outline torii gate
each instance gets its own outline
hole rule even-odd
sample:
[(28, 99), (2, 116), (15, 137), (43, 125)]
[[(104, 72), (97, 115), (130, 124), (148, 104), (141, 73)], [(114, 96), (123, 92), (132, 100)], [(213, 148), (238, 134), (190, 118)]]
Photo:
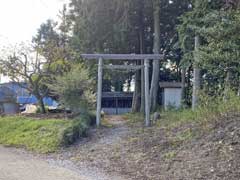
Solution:
[[(145, 86), (145, 124), (146, 126), (150, 126), (150, 104), (149, 83), (149, 61), (152, 60), (160, 60), (164, 59), (164, 55), (158, 54), (82, 54), (81, 57), (85, 59), (94, 60), (98, 60), (98, 76), (97, 97), (97, 104), (96, 119), (96, 123), (98, 127), (100, 126), (101, 122), (101, 113), (102, 93), (102, 86), (103, 72), (103, 68), (112, 69), (140, 69), (144, 68)], [(104, 66), (103, 61), (104, 60), (135, 60), (133, 61), (140, 60), (144, 60), (144, 66), (138, 65), (108, 65)]]

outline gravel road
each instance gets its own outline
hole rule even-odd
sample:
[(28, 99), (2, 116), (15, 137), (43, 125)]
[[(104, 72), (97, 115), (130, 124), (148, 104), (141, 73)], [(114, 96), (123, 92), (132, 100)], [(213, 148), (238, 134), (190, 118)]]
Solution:
[(35, 157), (32, 155), (26, 154), (25, 152), (13, 149), (14, 148), (9, 148), (1, 147), (0, 145), (0, 180), (94, 180), (99, 178), (86, 177), (88, 176), (81, 175), (79, 172), (74, 171), (70, 169), (59, 166), (55, 166), (42, 159), (39, 157)]
[[(79, 146), (73, 146), (72, 148), (66, 149), (63, 154), (43, 155), (33, 154), (24, 150), (20, 149), (12, 148), (7, 148), (0, 145), (0, 180), (125, 180), (127, 179), (114, 174), (109, 174), (102, 171), (102, 167), (95, 167), (90, 163), (88, 163), (79, 159), (78, 161), (74, 163), (70, 160), (72, 156), (76, 155), (70, 150), (76, 148), (82, 150), (78, 156), (83, 157), (87, 156), (89, 152), (93, 157), (93, 161), (97, 163), (99, 158), (101, 160), (97, 155), (95, 157), (96, 152), (91, 152), (96, 149), (97, 153), (102, 151), (109, 146), (114, 146), (120, 140), (122, 136), (126, 135), (128, 131), (128, 128), (124, 126), (124, 122), (120, 116), (110, 116), (106, 119), (117, 128), (107, 129), (109, 128), (97, 129), (93, 130), (93, 135), (88, 142), (82, 141), (84, 142), (79, 143)], [(105, 162), (100, 163), (104, 164)], [(60, 158), (63, 156), (64, 158)], [(98, 154), (102, 155), (101, 153)]]

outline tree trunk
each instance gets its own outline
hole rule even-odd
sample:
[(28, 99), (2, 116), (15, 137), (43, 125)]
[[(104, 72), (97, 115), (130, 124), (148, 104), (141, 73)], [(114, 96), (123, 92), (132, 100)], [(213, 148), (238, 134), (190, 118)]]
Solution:
[(41, 96), (37, 96), (38, 102), (40, 109), (41, 113), (44, 114), (46, 113), (46, 111), (43, 99)]
[(194, 63), (193, 67), (194, 65), (193, 81), (193, 85), (192, 102), (192, 109), (195, 110), (198, 105), (199, 98), (200, 84), (200, 77), (201, 71), (198, 64), (199, 61), (197, 53), (199, 49), (200, 43), (200, 37), (197, 35), (195, 38), (195, 52)]
[(229, 95), (229, 91), (231, 90), (231, 86), (232, 72), (229, 70), (228, 69), (225, 81), (224, 96), (224, 100), (227, 100)]
[(181, 100), (182, 105), (184, 105), (186, 101), (185, 99), (186, 89), (186, 78), (185, 80), (186, 76), (185, 78), (186, 74), (186, 70), (187, 69), (183, 68), (181, 74), (181, 82), (182, 86), (181, 84), (182, 89)]
[(237, 96), (240, 96), (240, 85), (239, 83), (238, 90)]
[(238, 87), (237, 96), (240, 96), (240, 77), (238, 77), (239, 81), (238, 79)]
[[(160, 65), (160, 61), (158, 60), (153, 60), (153, 69), (151, 85), (150, 94), (150, 105), (151, 111), (154, 111), (156, 109), (157, 105), (157, 97), (159, 86), (159, 79)], [(154, 42), (153, 53), (155, 54), (159, 54), (160, 52), (160, 4), (158, 0), (155, 0), (153, 4), (154, 6)]]
[[(139, 69), (135, 74), (135, 87), (133, 99), (132, 108), (132, 112), (135, 113), (140, 111), (141, 101), (141, 72)], [(141, 64), (140, 60), (138, 63), (137, 61), (137, 65)]]
[[(139, 7), (139, 20), (138, 18), (139, 26), (139, 52), (140, 54), (144, 54), (145, 52), (144, 32), (144, 16), (143, 12), (145, 5), (144, 6), (144, 1), (140, 0), (138, 2), (140, 6)], [(145, 85), (144, 87), (145, 81), (144, 72), (144, 68), (142, 68), (140, 72), (139, 71), (141, 77), (140, 82), (141, 89), (140, 96), (140, 112), (144, 113), (145, 109)], [(140, 64), (143, 66), (144, 66), (144, 60), (142, 60)]]
[(192, 102), (191, 97), (192, 97), (190, 93), (191, 91), (191, 67), (189, 67), (187, 71), (187, 86), (185, 90), (186, 90), (186, 101), (188, 105), (191, 104), (191, 100)]

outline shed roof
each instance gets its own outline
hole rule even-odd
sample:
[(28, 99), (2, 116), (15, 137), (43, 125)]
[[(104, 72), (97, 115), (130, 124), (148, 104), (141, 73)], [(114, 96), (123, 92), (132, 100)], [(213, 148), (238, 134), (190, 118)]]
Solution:
[(159, 83), (160, 87), (161, 88), (182, 88), (182, 83), (180, 82), (161, 82)]

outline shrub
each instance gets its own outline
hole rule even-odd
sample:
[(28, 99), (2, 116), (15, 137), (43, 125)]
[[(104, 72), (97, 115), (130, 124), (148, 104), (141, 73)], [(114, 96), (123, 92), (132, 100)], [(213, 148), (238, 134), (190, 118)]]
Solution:
[(87, 68), (82, 64), (73, 64), (71, 67), (71, 71), (65, 73), (61, 76), (57, 76), (54, 83), (48, 85), (49, 87), (57, 97), (59, 97), (60, 102), (66, 107), (71, 109), (71, 110), (76, 113), (80, 113), (78, 112), (84, 113), (90, 109), (88, 108), (93, 106), (95, 100), (95, 96), (92, 90), (93, 82), (89, 75), (89, 72)]
[(72, 122), (63, 132), (61, 138), (62, 139), (61, 143), (63, 146), (67, 146), (72, 144), (77, 141), (80, 137), (82, 137), (86, 136), (86, 134), (87, 130), (91, 123), (93, 116), (89, 114), (86, 114), (79, 116), (75, 118)]

